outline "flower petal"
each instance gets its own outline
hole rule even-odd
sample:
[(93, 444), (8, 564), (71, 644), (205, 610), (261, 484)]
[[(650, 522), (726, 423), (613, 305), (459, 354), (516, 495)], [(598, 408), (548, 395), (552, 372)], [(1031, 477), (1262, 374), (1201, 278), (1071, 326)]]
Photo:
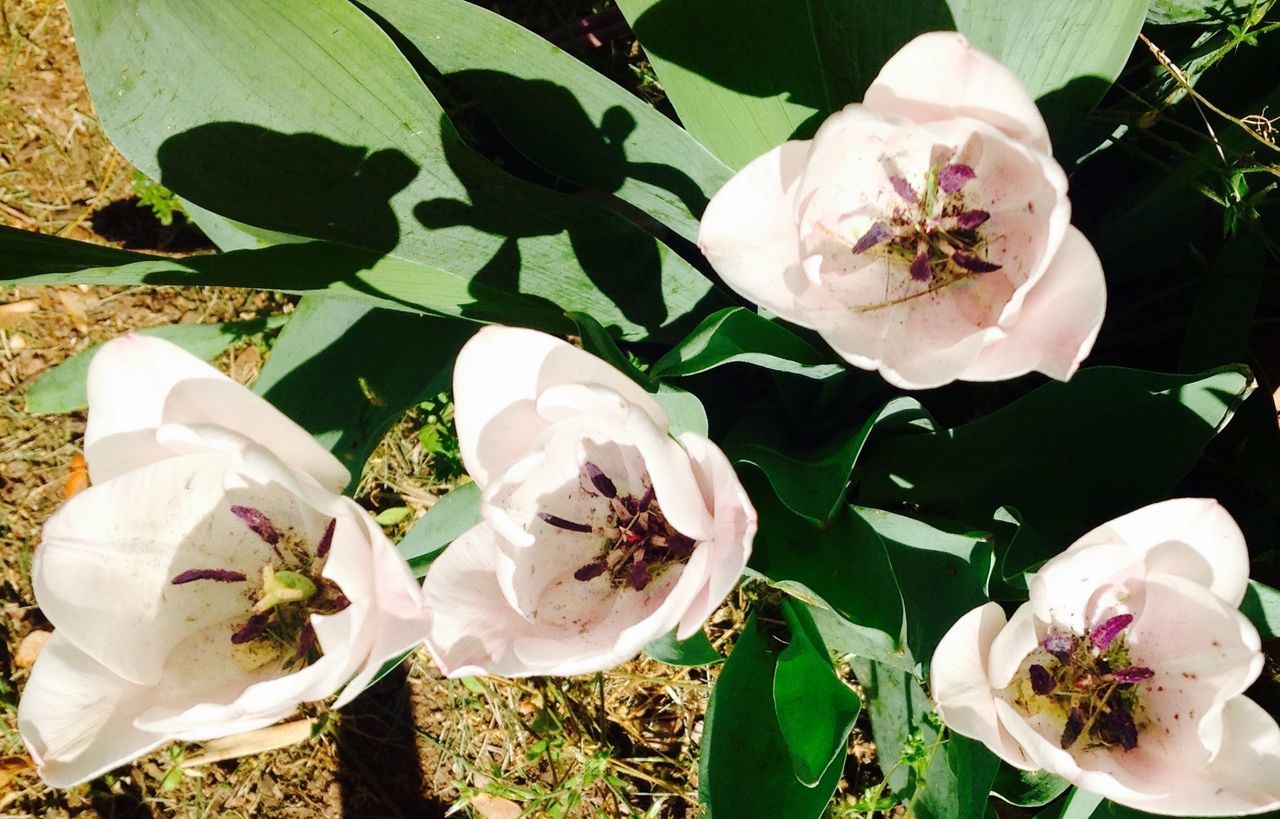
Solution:
[(163, 744), (169, 737), (135, 728), (134, 717), (149, 704), (149, 689), (125, 681), (75, 647), (60, 630), (55, 630), (42, 650), (26, 684), (18, 710), (18, 728), (43, 780), (53, 787), (66, 788), (97, 777)]
[(797, 313), (796, 296), (807, 286), (801, 264), (801, 243), (797, 225), (794, 200), (810, 145), (809, 141), (789, 141), (753, 160), (728, 181), (711, 200), (702, 217), (698, 241), (700, 249), (728, 286), (748, 299), (795, 323), (804, 323)]
[[(531, 450), (536, 440), (549, 424), (539, 413), (537, 403), (542, 393), (557, 385), (580, 384), (605, 387), (642, 409), (660, 428), (668, 425), (667, 415), (643, 388), (600, 359), (553, 336), (526, 329), (492, 326), (481, 329), (463, 348), (455, 361), (454, 378), (455, 417), (462, 460), (472, 478), (482, 487)], [(566, 408), (561, 400), (556, 411), (562, 416)]]
[(156, 338), (131, 334), (112, 340), (99, 349), (89, 367), (87, 388), (90, 410), (85, 436), (85, 453), (92, 480), (97, 483), (168, 456), (168, 452), (154, 440), (154, 430), (164, 423), (185, 424), (207, 423), (235, 429), (269, 449), (284, 462), (313, 476), (323, 486), (340, 491), (351, 479), (347, 470), (306, 432), (271, 405), (214, 368), (171, 343)]
[(499, 550), (493, 528), (483, 523), (472, 528), (451, 544), (431, 566), (423, 584), (423, 595), (432, 612), (425, 644), (445, 676), (457, 677), (487, 674), (515, 677), (539, 673), (520, 661), (512, 652), (512, 643), (517, 639), (534, 633), (535, 628), (508, 604), (496, 577)]
[(1050, 153), (1049, 137), (1043, 118), (1021, 82), (1009, 69), (987, 54), (971, 46), (964, 36), (955, 32), (931, 32), (919, 36), (902, 47), (884, 66), (865, 94), (864, 104), (882, 113), (903, 116), (919, 123), (959, 117), (971, 117), (988, 122), (1013, 137), (1044, 153)]
[(1017, 319), (1009, 325), (1005, 336), (988, 344), (976, 361), (963, 371), (961, 378), (973, 381), (991, 381), (1011, 378), (1036, 370), (1060, 380), (1068, 380), (1092, 348), (1105, 314), (1106, 286), (1101, 264), (1092, 246), (1079, 230), (1069, 226), (1058, 251), (1042, 277), (1027, 293)]
[(676, 530), (698, 541), (713, 539), (715, 532), (712, 517), (693, 473), (687, 453), (666, 432), (665, 428), (660, 429), (646, 416), (635, 407), (628, 411), (627, 427), (637, 448), (641, 452), (653, 486), (658, 504), (664, 516)]
[(1214, 499), (1178, 498), (1146, 506), (1115, 519), (1093, 530), (1080, 539), (1069, 551), (1097, 543), (1124, 543), (1132, 553), (1129, 559), (1145, 560), (1150, 570), (1181, 576), (1197, 582), (1234, 607), (1240, 604), (1248, 584), (1249, 562), (1247, 546), (1242, 532), (1230, 514)]
[(951, 627), (939, 643), (931, 660), (930, 675), (931, 695), (941, 717), (952, 730), (982, 742), (1002, 759), (1019, 768), (1028, 769), (1033, 767), (998, 719), (992, 687), (987, 671), (992, 642), (1005, 624), (1005, 615), (998, 604), (988, 603), (967, 613)]

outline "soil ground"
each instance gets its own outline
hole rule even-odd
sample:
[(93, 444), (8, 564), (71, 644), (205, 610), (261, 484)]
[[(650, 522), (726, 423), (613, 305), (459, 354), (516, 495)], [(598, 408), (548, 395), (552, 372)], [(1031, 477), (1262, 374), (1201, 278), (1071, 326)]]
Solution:
[[(424, 652), (416, 654), (340, 714), (309, 706), (294, 745), (208, 764), (190, 764), (219, 746), (173, 745), (88, 784), (65, 791), (49, 789), (34, 776), (16, 729), (16, 709), (39, 633), (50, 628), (35, 603), (27, 573), (43, 522), (60, 503), (84, 429), (84, 413), (35, 417), (25, 411), (24, 393), (40, 376), (76, 352), (131, 329), (178, 322), (212, 322), (256, 317), (292, 309), (290, 300), (275, 294), (212, 288), (0, 288), (0, 626), (0, 817), (251, 817), (433, 817), (457, 807), (485, 819), (513, 819), (520, 816), (697, 816), (695, 758), (713, 669), (677, 669), (643, 658), (603, 675), (566, 679), (443, 681)], [(1, 0), (0, 25), (0, 224), (81, 240), (166, 251), (199, 251), (199, 240), (179, 227), (165, 228), (133, 200), (133, 170), (101, 134), (83, 81), (65, 8), (60, 0)], [(362, 494), (393, 493), (420, 513), (442, 488), (415, 434), (421, 422), (412, 415), (393, 431), (367, 469)], [(253, 381), (270, 345), (260, 338), (243, 341), (214, 362), (244, 384)], [(859, 792), (873, 772), (871, 746), (856, 731), (841, 791)], [(741, 600), (732, 600), (712, 620), (708, 632), (723, 652), (741, 617)]]

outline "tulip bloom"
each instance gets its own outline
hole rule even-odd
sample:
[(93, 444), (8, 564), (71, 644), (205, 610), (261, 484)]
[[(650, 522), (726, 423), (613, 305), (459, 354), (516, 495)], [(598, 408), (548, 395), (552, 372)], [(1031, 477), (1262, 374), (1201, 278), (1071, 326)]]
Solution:
[(789, 141), (749, 163), (716, 194), (704, 214), (698, 239), (703, 252), (730, 288), (782, 318), (820, 333), (839, 355), (855, 366), (877, 370), (891, 383), (906, 389), (934, 387), (956, 380), (987, 381), (1006, 379), (1035, 370), (1066, 381), (1093, 346), (1105, 309), (1105, 284), (1099, 260), (1088, 241), (1071, 225), (1066, 176), (1051, 155), (1047, 128), (1027, 92), (1006, 68), (953, 32), (935, 32), (915, 38), (888, 61), (859, 104), (851, 104), (827, 119), (811, 140)]
[(1280, 728), (1265, 710), (1241, 694), (1258, 677), (1264, 662), (1257, 631), (1238, 610), (1248, 582), (1248, 555), (1241, 532), (1228, 514), (1213, 500), (1181, 499), (1150, 505), (1099, 527), (1044, 565), (1030, 582), (1030, 599), (1006, 622), (1002, 609), (992, 602), (967, 614), (944, 636), (932, 659), (931, 688), (941, 717), (952, 730), (983, 742), (1002, 759), (1023, 770), (1044, 769), (1116, 802), (1144, 811), (1172, 815), (1217, 815), (1257, 813), (1280, 808)]
[(128, 335), (104, 345), (92, 360), (88, 382), (89, 412), (84, 449), (93, 485), (68, 501), (47, 522), (33, 559), (32, 579), (37, 601), (56, 629), (36, 661), (19, 706), (19, 729), (44, 781), (61, 788), (90, 779), (173, 739), (204, 740), (262, 727), (289, 715), (300, 702), (323, 699), (341, 688), (340, 707), (361, 691), (386, 659), (420, 641), (426, 626), (420, 591), (406, 565), (366, 511), (338, 493), (348, 482), (347, 470), (306, 433), (265, 401), (167, 341)]
[(448, 676), (576, 674), (611, 668), (636, 655), (646, 644), (674, 629), (682, 640), (697, 631), (737, 581), (748, 558), (757, 515), (723, 453), (703, 436), (687, 433), (671, 439), (666, 414), (644, 390), (606, 363), (554, 337), (528, 330), (493, 327), (482, 329), (462, 350), (455, 365), (455, 415), (462, 460), (482, 491), (483, 521), (454, 542), (432, 566), (424, 582), (424, 594), (434, 612), (427, 646)]

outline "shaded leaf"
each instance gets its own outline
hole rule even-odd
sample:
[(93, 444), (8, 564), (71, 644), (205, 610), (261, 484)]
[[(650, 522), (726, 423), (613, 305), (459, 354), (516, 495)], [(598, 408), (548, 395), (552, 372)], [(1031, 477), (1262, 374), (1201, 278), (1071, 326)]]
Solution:
[(844, 367), (830, 362), (830, 358), (780, 324), (745, 308), (734, 307), (719, 311), (706, 318), (689, 334), (653, 365), (651, 372), (656, 377), (688, 376), (730, 363), (743, 362), (781, 372), (792, 373), (818, 379), (827, 378), (845, 371)]
[(482, 493), (476, 483), (468, 482), (455, 488), (436, 501), (405, 535), (397, 545), (397, 550), (419, 577), (424, 576), (432, 560), (448, 545), (481, 521), (480, 506)]
[(684, 641), (676, 640), (675, 630), (648, 644), (644, 649), (646, 655), (669, 665), (682, 666), (698, 666), (719, 663), (725, 660), (711, 643), (704, 631), (699, 631)]

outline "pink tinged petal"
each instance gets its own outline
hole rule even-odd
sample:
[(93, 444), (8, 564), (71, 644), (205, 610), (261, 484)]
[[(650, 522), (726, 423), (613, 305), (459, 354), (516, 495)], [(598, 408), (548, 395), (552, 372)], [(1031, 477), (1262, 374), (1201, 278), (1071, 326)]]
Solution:
[(536, 633), (535, 626), (512, 608), (497, 581), (498, 547), (493, 529), (485, 524), (479, 524), (450, 545), (432, 565), (423, 583), (423, 596), (432, 613), (425, 644), (442, 672), (451, 677), (490, 674), (514, 677), (542, 673), (541, 669), (531, 668), (514, 656), (512, 645), (515, 640)]
[(163, 424), (214, 424), (236, 429), (269, 449), (287, 463), (312, 475), (322, 485), (339, 490), (350, 480), (346, 469), (303, 430), (264, 400), (175, 345), (156, 338), (129, 334), (103, 345), (91, 362), (88, 377), (89, 420), (86, 428), (85, 450), (92, 480), (97, 483), (168, 456), (169, 452), (154, 440), (155, 430)]
[(989, 603), (966, 614), (952, 626), (939, 643), (930, 664), (930, 685), (931, 695), (941, 717), (950, 729), (981, 742), (1006, 762), (1023, 769), (1034, 768), (1017, 743), (1001, 724), (996, 707), (997, 700), (987, 670), (992, 642), (1005, 624), (1005, 617), (999, 604)]
[(959, 191), (970, 181), (975, 178), (975, 172), (970, 166), (963, 164), (948, 164), (941, 169), (938, 178), (938, 185), (944, 193), (950, 194)]
[(133, 718), (148, 705), (149, 689), (127, 682), (77, 649), (58, 629), (53, 633), (40, 654), (23, 691), (18, 710), (18, 728), (43, 780), (52, 787), (66, 788), (94, 778), (152, 750), (170, 739), (166, 735), (137, 729)]
[(1042, 117), (1025, 88), (1012, 72), (992, 57), (970, 46), (966, 38), (956, 32), (932, 32), (920, 36), (908, 43), (887, 62), (866, 92), (864, 104), (884, 114), (900, 115), (919, 123), (963, 117), (970, 117), (986, 121), (1008, 135), (1044, 153), (1050, 153), (1048, 132)]
[(990, 646), (987, 673), (993, 687), (999, 689), (1009, 686), (1019, 671), (1025, 658), (1039, 646), (1039, 638), (1037, 632), (1037, 623), (1032, 606), (1025, 604), (1017, 609), (1002, 630), (993, 639)]
[(757, 514), (726, 456), (712, 441), (692, 433), (683, 433), (678, 440), (687, 452), (705, 503), (712, 510), (715, 532), (713, 538), (701, 546), (708, 552), (709, 571), (702, 590), (682, 615), (677, 634), (678, 639), (685, 639), (698, 631), (737, 583), (751, 554), (753, 540), (757, 530)]
[(532, 330), (494, 326), (482, 328), (462, 349), (455, 363), (454, 376), (455, 419), (462, 459), (470, 475), (482, 488), (530, 451), (549, 423), (538, 411), (538, 402), (543, 393), (557, 386), (574, 384), (601, 387), (637, 406), (657, 424), (667, 425), (667, 415), (640, 386), (602, 360), (555, 337)]
[(1089, 533), (1081, 541), (1105, 539), (1126, 544), (1140, 559), (1144, 558), (1149, 571), (1178, 575), (1199, 583), (1233, 607), (1238, 607), (1248, 583), (1249, 563), (1247, 546), (1242, 532), (1230, 514), (1214, 499), (1179, 498), (1150, 505), (1124, 515)]
[(714, 522), (693, 472), (688, 455), (680, 445), (642, 413), (634, 409), (628, 413), (627, 427), (649, 473), (658, 504), (668, 522), (677, 530), (698, 542), (714, 538)]
[(1247, 697), (1237, 697), (1227, 701), (1222, 710), (1223, 734), (1222, 751), (1210, 766), (1206, 779), (1216, 787), (1204, 790), (1194, 798), (1186, 794), (1179, 794), (1179, 802), (1187, 814), (1224, 813), (1243, 814), (1260, 813), (1280, 809), (1280, 726), (1265, 710)]
[(1005, 380), (1035, 370), (1060, 380), (1068, 380), (1091, 351), (1104, 317), (1106, 302), (1106, 286), (1101, 264), (1092, 246), (1077, 229), (1069, 226), (1060, 247), (1040, 279), (1029, 289), (1016, 320), (1004, 327), (1005, 335), (986, 346), (978, 360), (967, 368), (961, 377), (973, 381)]
[(797, 225), (795, 198), (810, 146), (810, 141), (791, 141), (767, 152), (744, 167), (712, 198), (701, 219), (698, 243), (704, 255), (729, 287), (744, 297), (790, 321), (799, 319), (798, 298), (808, 286), (801, 268), (801, 239)]

